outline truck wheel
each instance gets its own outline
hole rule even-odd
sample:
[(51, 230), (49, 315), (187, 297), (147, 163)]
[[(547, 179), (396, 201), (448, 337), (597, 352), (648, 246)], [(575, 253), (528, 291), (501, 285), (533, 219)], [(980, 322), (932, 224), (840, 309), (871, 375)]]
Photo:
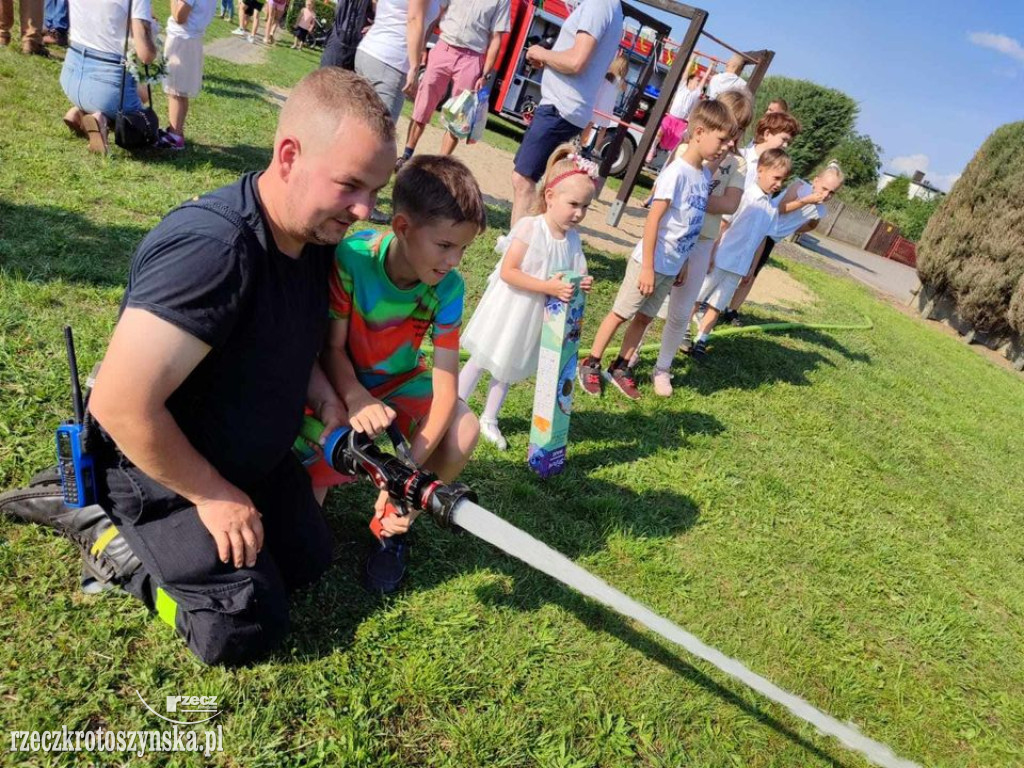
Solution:
[[(610, 175), (619, 178), (623, 177), (630, 163), (636, 148), (635, 140), (631, 136), (627, 134), (620, 149), (618, 157), (615, 160), (610, 170)], [(611, 139), (609, 137), (602, 145), (598, 154), (603, 159), (605, 153), (611, 143)]]

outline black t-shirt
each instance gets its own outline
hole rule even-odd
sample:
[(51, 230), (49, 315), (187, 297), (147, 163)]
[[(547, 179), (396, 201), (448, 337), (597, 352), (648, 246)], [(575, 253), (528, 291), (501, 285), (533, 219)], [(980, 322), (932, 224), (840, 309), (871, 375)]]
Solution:
[(247, 491), (286, 456), (299, 430), (311, 369), (324, 340), (328, 324), (328, 279), (334, 251), (332, 246), (307, 245), (297, 260), (279, 252), (261, 211), (257, 186), (258, 173), (251, 173), (235, 183), (173, 210), (142, 242), (134, 257), (122, 306), (143, 309), (171, 323), (213, 348), (168, 400), (168, 408), (191, 444), (231, 482)]
[(321, 58), (321, 66), (338, 66), (350, 70), (354, 69), (355, 50), (362, 39), (362, 30), (374, 21), (374, 7), (370, 0), (339, 0), (334, 21)]

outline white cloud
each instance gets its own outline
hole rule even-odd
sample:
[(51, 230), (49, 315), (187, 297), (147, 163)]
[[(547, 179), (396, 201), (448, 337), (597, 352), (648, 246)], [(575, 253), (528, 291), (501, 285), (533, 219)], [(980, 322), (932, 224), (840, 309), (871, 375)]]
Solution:
[(903, 156), (894, 158), (889, 162), (888, 166), (891, 171), (897, 174), (903, 174), (911, 177), (917, 171), (927, 172), (930, 162), (928, 156), (923, 154), (916, 154), (908, 156)]
[(1008, 56), (1019, 62), (1024, 63), (1024, 46), (1017, 40), (1005, 35), (986, 32), (973, 32), (968, 35), (968, 41), (978, 46), (991, 49)]
[(926, 179), (936, 187), (946, 192), (948, 192), (956, 182), (960, 178), (962, 174), (958, 173), (952, 174), (932, 174)]
[(927, 155), (919, 153), (907, 156), (896, 157), (890, 160), (887, 167), (890, 172), (899, 175), (913, 176), (916, 171), (920, 171), (926, 174), (925, 180), (938, 188), (948, 192), (961, 175), (960, 173), (945, 174), (929, 172), (930, 164), (930, 159)]

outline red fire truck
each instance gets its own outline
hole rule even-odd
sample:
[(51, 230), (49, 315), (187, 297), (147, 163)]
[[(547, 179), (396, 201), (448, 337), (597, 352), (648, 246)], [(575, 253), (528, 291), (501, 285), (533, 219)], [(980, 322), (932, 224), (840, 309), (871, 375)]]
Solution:
[[(532, 68), (525, 60), (525, 50), (533, 44), (552, 45), (570, 11), (561, 0), (511, 0), (510, 33), (504, 37), (495, 71), (495, 80), (492, 88), (491, 111), (523, 125), (530, 121), (533, 110), (540, 100), (540, 71)], [(659, 55), (654, 71), (635, 112), (629, 116), (629, 133), (611, 170), (612, 176), (624, 173), (647, 125), (647, 114), (659, 94), (660, 85), (679, 48), (678, 44), (668, 39), (670, 26), (631, 5), (623, 3), (625, 22), (620, 47), (630, 61), (626, 90), (617, 101), (614, 116), (625, 121), (624, 111), (632, 101), (641, 71), (653, 55)]]

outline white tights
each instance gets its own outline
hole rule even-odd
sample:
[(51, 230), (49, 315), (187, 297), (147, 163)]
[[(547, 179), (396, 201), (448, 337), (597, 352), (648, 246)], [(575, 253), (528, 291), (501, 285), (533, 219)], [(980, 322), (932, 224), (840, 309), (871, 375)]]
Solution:
[[(497, 418), (508, 392), (510, 385), (492, 376), (490, 380), (485, 406), (481, 416), (481, 421), (497, 422)], [(485, 370), (471, 358), (465, 365), (459, 375), (459, 397), (466, 402), (475, 390)]]
[(687, 276), (683, 284), (672, 288), (670, 295), (667, 314), (659, 353), (656, 366), (663, 370), (668, 370), (689, 326), (698, 295), (707, 273), (714, 244), (713, 241), (699, 240), (691, 251), (688, 262)]

